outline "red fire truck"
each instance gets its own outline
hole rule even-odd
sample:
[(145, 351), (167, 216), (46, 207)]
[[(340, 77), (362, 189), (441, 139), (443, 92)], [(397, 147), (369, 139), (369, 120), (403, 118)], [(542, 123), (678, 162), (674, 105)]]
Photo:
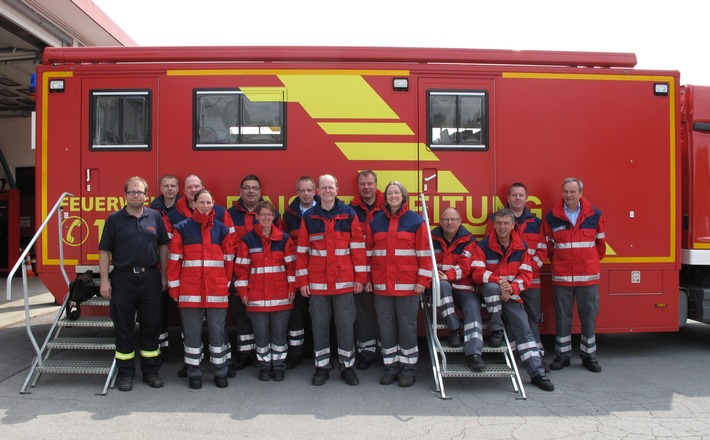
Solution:
[[(62, 228), (65, 262), (70, 271), (98, 267), (98, 242), (106, 216), (124, 205), (123, 182), (133, 174), (147, 178), (152, 195), (157, 197), (159, 176), (199, 174), (220, 203), (230, 207), (238, 197), (241, 177), (252, 173), (261, 177), (263, 192), (282, 212), (295, 195), (295, 181), (302, 175), (334, 174), (340, 181), (340, 196), (348, 202), (356, 192), (356, 172), (370, 168), (378, 173), (380, 190), (391, 180), (401, 181), (412, 194), (425, 193), (429, 218), (436, 225), (442, 208), (459, 207), (466, 227), (482, 237), (489, 214), (503, 206), (508, 185), (518, 180), (529, 186), (531, 210), (540, 217), (560, 198), (563, 178), (574, 176), (585, 181), (584, 195), (605, 213), (608, 250), (602, 269), (599, 332), (675, 331), (689, 318), (710, 323), (710, 191), (710, 87), (681, 86), (678, 71), (635, 70), (635, 54), (449, 49), (333, 47), (251, 47), (99, 48), (46, 48), (37, 75), (37, 214), (41, 222), (64, 191), (74, 194), (63, 201)], [(59, 269), (58, 231), (48, 228), (37, 248), (37, 272), (59, 301), (68, 290)], [(549, 268), (543, 272), (544, 332), (555, 332)]]

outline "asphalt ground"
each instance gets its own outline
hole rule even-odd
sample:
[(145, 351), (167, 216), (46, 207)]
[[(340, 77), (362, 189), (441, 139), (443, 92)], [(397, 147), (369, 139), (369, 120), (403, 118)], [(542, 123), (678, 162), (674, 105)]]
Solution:
[[(547, 393), (529, 384), (525, 377), (527, 400), (517, 400), (509, 379), (445, 379), (448, 400), (441, 400), (435, 390), (425, 344), (420, 344), (420, 361), (416, 384), (410, 388), (380, 385), (381, 366), (376, 365), (366, 371), (358, 371), (360, 385), (352, 388), (343, 382), (336, 371), (324, 386), (314, 387), (309, 383), (314, 368), (307, 362), (288, 372), (284, 382), (259, 382), (255, 366), (239, 372), (226, 389), (216, 389), (207, 371), (202, 390), (189, 390), (185, 379), (176, 377), (181, 364), (180, 352), (171, 352), (161, 371), (166, 386), (153, 390), (136, 378), (132, 392), (109, 391), (106, 396), (96, 395), (103, 388), (102, 376), (43, 375), (36, 387), (21, 395), (20, 390), (35, 355), (22, 320), (17, 321), (18, 303), (0, 303), (0, 439), (100, 438), (104, 439), (133, 438), (168, 439), (215, 438), (268, 439), (408, 439), (412, 438), (453, 439), (710, 439), (710, 326), (693, 322), (677, 333), (617, 334), (596, 336), (602, 373), (594, 374), (584, 369), (576, 357), (571, 367), (549, 374), (556, 391)], [(29, 281), (36, 302), (31, 315), (35, 333), (43, 339), (57, 310), (39, 280)], [(548, 335), (543, 341), (550, 349), (555, 341)]]

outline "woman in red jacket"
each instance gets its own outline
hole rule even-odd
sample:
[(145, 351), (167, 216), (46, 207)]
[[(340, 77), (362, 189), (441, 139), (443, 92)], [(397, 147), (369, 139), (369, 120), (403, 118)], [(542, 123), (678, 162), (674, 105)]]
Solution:
[(263, 381), (273, 380), (281, 382), (285, 378), (288, 324), (295, 294), (295, 264), (296, 256), (295, 247), (289, 235), (272, 225), (277, 211), (270, 201), (262, 201), (257, 204), (254, 210), (259, 224), (243, 236), (238, 247), (235, 270), (237, 293), (245, 306), (253, 327), (256, 345), (257, 360), (259, 364), (259, 379)]
[(203, 317), (206, 316), (209, 338), (209, 355), (214, 373), (214, 381), (217, 387), (225, 389), (228, 385), (228, 348), (225, 331), (225, 321), (228, 303), (228, 288), (233, 274), (234, 245), (229, 227), (215, 218), (213, 209), (214, 201), (211, 193), (203, 189), (195, 194), (196, 209), (192, 217), (175, 224), (169, 251), (168, 271), (169, 295), (178, 302), (183, 326), (185, 353), (190, 388), (199, 389), (202, 385), (202, 366), (203, 348), (202, 337)]
[(375, 306), (381, 339), (384, 368), (384, 374), (379, 382), (384, 385), (389, 385), (398, 379), (400, 387), (408, 387), (414, 384), (418, 358), (417, 337), (417, 317), (420, 294), (431, 284), (432, 270), (431, 254), (427, 239), (426, 224), (421, 216), (409, 210), (407, 190), (399, 182), (393, 181), (388, 184), (385, 190), (385, 210), (376, 213), (369, 225), (368, 240), (368, 250), (372, 251), (371, 262), (371, 282), (365, 288), (375, 292)]

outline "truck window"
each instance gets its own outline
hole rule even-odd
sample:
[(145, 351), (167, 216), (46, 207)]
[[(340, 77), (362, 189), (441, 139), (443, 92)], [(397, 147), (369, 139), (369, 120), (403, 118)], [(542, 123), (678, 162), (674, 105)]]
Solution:
[(151, 114), (150, 91), (146, 90), (138, 91), (91, 91), (90, 111), (91, 115), (90, 127), (91, 133), (91, 149), (95, 150), (110, 149), (150, 150), (150, 140)]
[(255, 149), (284, 149), (284, 102), (282, 93), (254, 93), (247, 96), (244, 92), (236, 90), (195, 90), (194, 119), (194, 141), (195, 149)]
[(488, 137), (487, 128), (487, 93), (483, 91), (429, 91), (428, 96), (428, 144), (432, 150), (454, 149), (459, 150), (486, 150)]

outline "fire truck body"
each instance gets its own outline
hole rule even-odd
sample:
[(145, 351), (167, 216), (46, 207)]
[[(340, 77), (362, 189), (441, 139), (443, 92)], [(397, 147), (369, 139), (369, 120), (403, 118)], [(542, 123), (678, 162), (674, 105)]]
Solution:
[[(348, 202), (357, 191), (355, 176), (363, 168), (377, 171), (380, 190), (391, 180), (399, 180), (410, 190), (412, 208), (421, 209), (416, 194), (425, 193), (430, 221), (436, 225), (443, 207), (457, 206), (468, 229), (481, 238), (489, 215), (504, 205), (508, 185), (519, 180), (529, 187), (531, 211), (542, 217), (561, 196), (561, 180), (572, 175), (585, 181), (584, 196), (604, 212), (608, 244), (600, 286), (599, 332), (674, 331), (685, 322), (689, 292), (692, 313), (704, 299), (710, 250), (710, 196), (706, 192), (709, 176), (707, 155), (710, 88), (680, 86), (678, 71), (637, 71), (633, 54), (373, 48), (283, 48), (47, 48), (38, 72), (38, 212), (42, 221), (63, 191), (75, 194), (64, 201), (62, 230), (67, 268), (97, 267), (99, 238), (105, 218), (124, 204), (123, 183), (133, 174), (147, 178), (152, 196), (159, 195), (158, 179), (165, 174), (201, 176), (220, 204), (230, 206), (238, 199), (241, 177), (253, 173), (261, 178), (262, 192), (282, 213), (295, 195), (295, 181), (302, 175), (334, 174), (339, 180), (339, 195)], [(44, 283), (60, 301), (67, 290), (59, 269), (56, 231), (49, 229), (37, 249), (37, 268)], [(548, 265), (543, 269), (543, 332), (554, 333), (554, 314)], [(687, 285), (681, 289), (681, 244)], [(692, 316), (710, 322), (710, 313)]]

